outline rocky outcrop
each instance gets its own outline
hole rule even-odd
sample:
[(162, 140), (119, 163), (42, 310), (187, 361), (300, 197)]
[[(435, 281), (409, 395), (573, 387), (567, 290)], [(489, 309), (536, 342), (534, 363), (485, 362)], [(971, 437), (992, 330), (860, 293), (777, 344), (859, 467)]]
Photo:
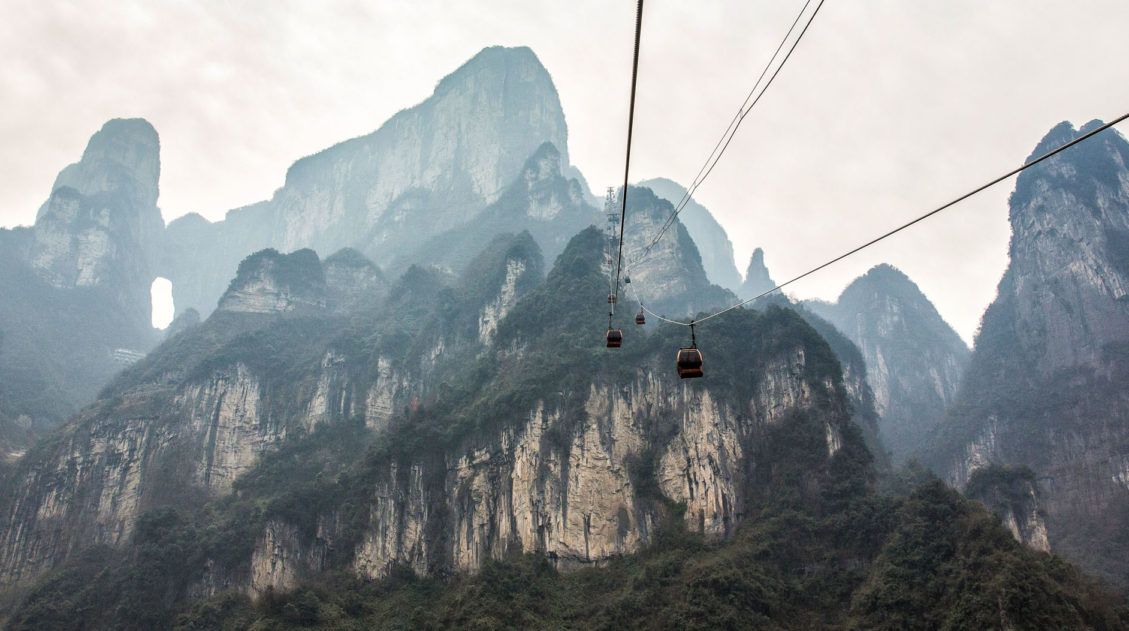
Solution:
[(867, 366), (867, 378), (875, 397), (875, 405), (880, 418), (880, 435), (896, 461), (901, 461), (926, 447), (930, 433), (954, 398), (970, 354), (969, 349), (915, 284), (900, 271), (890, 265), (879, 265), (851, 283), (842, 293), (835, 304), (813, 301), (806, 303), (809, 308), (832, 323), (860, 348)]
[[(654, 311), (675, 317), (688, 317), (702, 311), (736, 303), (734, 295), (727, 290), (711, 284), (703, 266), (697, 245), (681, 222), (676, 220), (648, 253), (646, 250), (675, 210), (672, 203), (657, 196), (649, 188), (629, 187), (623, 250), (624, 266), (631, 283), (627, 291), (632, 298), (637, 298)], [(616, 252), (609, 244), (609, 267)], [(608, 272), (609, 276), (615, 275), (613, 270)]]
[[(635, 551), (652, 539), (661, 514), (652, 487), (669, 500), (685, 505), (685, 526), (715, 540), (730, 536), (748, 510), (749, 488), (757, 484), (749, 469), (771, 428), (793, 422), (798, 417), (823, 417), (821, 461), (833, 458), (846, 440), (845, 409), (826, 417), (819, 410), (830, 385), (806, 382), (807, 358), (803, 348), (794, 348), (768, 359), (753, 397), (735, 408), (726, 396), (715, 396), (710, 390), (686, 387), (647, 369), (629, 384), (593, 385), (579, 395), (579, 405), (561, 407), (538, 399), (518, 424), (492, 438), (481, 436), (439, 461), (425, 459), (387, 464), (374, 486), (368, 516), (353, 562), (354, 570), (367, 577), (382, 577), (395, 565), (407, 565), (422, 574), (477, 570), (486, 559), (500, 558), (512, 550), (541, 552), (562, 568), (596, 564)], [(668, 434), (654, 432), (655, 419), (669, 419)], [(641, 466), (652, 472), (640, 478)]]
[[(177, 308), (193, 307), (205, 314), (211, 311), (240, 258), (268, 246), (284, 251), (311, 247), (322, 254), (353, 246), (383, 266), (406, 256), (442, 230), (468, 222), (498, 197), (522, 171), (526, 161), (545, 141), (556, 147), (561, 164), (568, 165), (566, 124), (555, 87), (547, 71), (530, 49), (493, 47), (485, 49), (439, 82), (431, 98), (399, 113), (373, 133), (347, 141), (295, 162), (287, 172), (285, 184), (269, 201), (230, 211), (224, 221), (212, 224), (198, 216), (183, 217), (169, 225), (161, 275), (171, 280)], [(553, 203), (534, 207), (545, 218), (557, 211)]]
[(353, 248), (345, 248), (327, 258), (324, 263), (324, 273), (327, 291), (327, 303), (330, 308), (341, 312), (354, 310), (366, 304), (380, 299), (387, 291), (387, 281), (379, 268)]
[[(54, 441), (44, 442), (13, 467), (0, 498), (0, 584), (20, 583), (62, 562), (77, 551), (95, 544), (120, 545), (128, 541), (141, 511), (171, 505), (183, 510), (231, 492), (237, 480), (291, 437), (309, 435), (324, 426), (359, 423), (378, 433), (395, 417), (412, 408), (449, 370), (466, 368), (481, 350), (480, 314), (490, 310), (501, 319), (541, 277), (541, 258), (528, 234), (497, 239), (453, 289), (436, 282), (439, 277), (416, 269), (386, 292), (375, 267), (357, 253), (344, 253), (322, 263), (310, 249), (284, 255), (269, 249), (245, 258), (217, 310), (207, 321), (186, 327), (107, 387), (103, 400), (80, 415)], [(237, 583), (257, 595), (268, 585), (283, 587), (295, 580), (294, 562), (315, 566), (326, 552), (295, 543), (295, 531), (283, 523), (266, 528), (247, 567), (209, 569), (209, 578), (194, 588), (202, 595)], [(417, 329), (403, 330), (405, 312)], [(369, 294), (389, 295), (387, 306)], [(366, 282), (371, 290), (350, 298)], [(373, 330), (398, 334), (373, 338)]]
[(744, 280), (741, 284), (738, 293), (739, 297), (744, 300), (752, 299), (776, 287), (776, 282), (772, 279), (764, 261), (764, 251), (759, 247), (754, 250), (751, 256)]
[[(227, 312), (267, 314), (291, 312), (297, 310), (318, 310), (326, 308), (326, 275), (316, 253), (307, 249), (283, 255), (271, 248), (251, 255), (240, 264), (237, 274), (219, 303), (218, 310)], [(334, 268), (340, 273), (340, 264)]]
[[(669, 368), (670, 339), (640, 334), (634, 356), (611, 356), (609, 365), (576, 371), (590, 362), (591, 350), (561, 343), (600, 323), (577, 307), (602, 291), (603, 238), (594, 228), (581, 234), (545, 281), (531, 235), (500, 237), (451, 286), (437, 282), (446, 277), (413, 267), (380, 304), (341, 314), (327, 310), (218, 310), (208, 320), (175, 336), (109, 386), (104, 399), (74, 420), (55, 442), (42, 444), (17, 463), (1, 503), (0, 582), (22, 584), (93, 544), (125, 545), (144, 511), (171, 505), (184, 512), (226, 495), (208, 511), (244, 506), (248, 512), (229, 515), (250, 538), (208, 558), (186, 593), (202, 596), (233, 587), (254, 595), (291, 588), (305, 577), (327, 569), (347, 569), (367, 577), (383, 576), (397, 565), (432, 575), (471, 571), (512, 551), (540, 551), (560, 567), (600, 564), (652, 542), (660, 522), (681, 515), (687, 527), (712, 539), (728, 538), (773, 482), (777, 459), (804, 456), (807, 491), (832, 485), (834, 459), (865, 455), (833, 354), (819, 336), (788, 310), (736, 311), (718, 320), (709, 365), (729, 379), (682, 383)], [(317, 263), (314, 256), (267, 253), (251, 256), (232, 285), (233, 304), (279, 304), (287, 273)], [(341, 458), (353, 467), (347, 475), (324, 474), (310, 460)], [(482, 313), (500, 318), (484, 342)], [(302, 502), (281, 501), (297, 489), (315, 490)]]
[[(1129, 526), (1129, 489), (1123, 476), (1129, 430), (1129, 402), (1123, 386), (1129, 376), (1129, 218), (1129, 143), (1115, 131), (1108, 131), (1022, 173), (1010, 200), (1011, 237), (1009, 266), (1000, 283), (997, 296), (984, 315), (971, 362), (958, 396), (929, 452), (929, 461), (953, 483), (962, 486), (981, 468), (994, 464), (1027, 466), (1041, 482), (1050, 547), (1092, 571), (1122, 583), (1128, 569), (1115, 533)], [(1099, 124), (1096, 120), (1076, 131), (1068, 122), (1054, 128), (1034, 151), (1033, 156), (1060, 145)]]
[(478, 336), (481, 343), (488, 345), (492, 340), (499, 321), (503, 319), (516, 302), (518, 281), (526, 270), (525, 262), (518, 260), (507, 260), (505, 276), (500, 292), (496, 299), (485, 305), (480, 312), (479, 317)]
[[(679, 219), (697, 246), (702, 260), (702, 265), (710, 282), (737, 293), (743, 284), (735, 263), (733, 247), (724, 228), (720, 225), (707, 208), (690, 197), (679, 214)], [(687, 191), (682, 185), (665, 178), (655, 178), (639, 182), (637, 186), (649, 188), (659, 197), (677, 205), (684, 199)]]

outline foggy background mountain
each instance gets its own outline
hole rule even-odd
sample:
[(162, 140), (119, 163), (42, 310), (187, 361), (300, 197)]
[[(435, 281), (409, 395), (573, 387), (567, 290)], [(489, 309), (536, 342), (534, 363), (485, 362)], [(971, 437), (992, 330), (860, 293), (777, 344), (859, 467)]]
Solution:
[[(181, 4), (13, 1), (0, 7), (0, 102), (5, 112), (0, 163), (8, 184), (0, 194), (0, 226), (30, 225), (55, 172), (81, 151), (85, 139), (111, 117), (144, 116), (161, 131), (163, 178), (159, 203), (167, 222), (190, 211), (218, 220), (229, 209), (269, 197), (289, 163), (341, 140), (370, 132), (395, 112), (430, 95), (436, 79), (487, 44), (531, 45), (555, 79), (569, 124), (571, 159), (596, 190), (620, 177), (633, 5), (588, 1), (569, 3), (480, 2), (469, 5), (341, 2), (316, 5), (288, 1), (251, 9), (212, 2)], [(1113, 117), (1129, 102), (1129, 85), (1108, 75), (1108, 60), (1129, 56), (1123, 25), (1129, 7), (1115, 0), (982, 2), (931, 0), (923, 2), (828, 3), (758, 111), (746, 121), (725, 159), (696, 196), (729, 232), (740, 271), (755, 247), (762, 247), (775, 278), (786, 278), (871, 236), (1023, 161), (1034, 139), (1058, 121)], [(648, 8), (641, 62), (633, 181), (664, 176), (684, 184), (691, 179), (801, 4), (760, 1), (747, 3), (661, 3)], [(848, 282), (879, 262), (894, 264), (915, 280), (968, 343), (1006, 265), (1008, 185), (1003, 185), (928, 223), (792, 288), (796, 296), (834, 299)]]

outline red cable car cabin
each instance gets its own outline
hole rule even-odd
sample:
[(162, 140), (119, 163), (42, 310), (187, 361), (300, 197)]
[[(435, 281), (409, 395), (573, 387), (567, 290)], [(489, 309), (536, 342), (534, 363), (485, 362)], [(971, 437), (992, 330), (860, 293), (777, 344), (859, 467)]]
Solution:
[(623, 335), (621, 329), (608, 329), (606, 337), (606, 344), (607, 348), (618, 348), (622, 346)]
[(694, 378), (699, 378), (703, 376), (703, 356), (699, 349), (695, 346), (683, 347), (678, 350), (676, 358), (676, 363), (678, 375), (681, 379)]

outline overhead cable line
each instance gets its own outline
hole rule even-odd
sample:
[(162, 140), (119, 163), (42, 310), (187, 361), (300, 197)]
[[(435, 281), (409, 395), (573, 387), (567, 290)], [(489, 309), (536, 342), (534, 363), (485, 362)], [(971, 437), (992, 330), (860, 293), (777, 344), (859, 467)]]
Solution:
[[(743, 106), (735, 123), (731, 125), (731, 131), (727, 128), (728, 138), (723, 134), (724, 143), (715, 158), (711, 152), (712, 164), (709, 157), (703, 167), (704, 173), (689, 186), (681, 200), (658, 233), (644, 249), (643, 254), (629, 266), (634, 267), (646, 259), (654, 247), (674, 223), (680, 213), (690, 200), (693, 194), (711, 173), (729, 146), (740, 125), (761, 99), (775, 80), (808, 30), (826, 0), (820, 0), (785, 55), (760, 92), (748, 107)], [(771, 66), (777, 54), (793, 31), (795, 26), (794, 22), (764, 71)], [(809, 4), (805, 4), (797, 18), (797, 23)], [(763, 71), (761, 77), (754, 86), (754, 92), (764, 75)]]
[(1129, 113), (1126, 113), (1028, 162), (944, 204), (850, 250), (778, 285), (758, 295), (706, 316), (686, 322), (669, 319), (654, 313), (641, 306), (648, 313), (666, 322), (688, 327), (708, 320), (743, 306), (770, 294), (834, 264), (955, 205), (1084, 141), (1128, 119)]
[(690, 189), (699, 180), (719, 149), (741, 117), (750, 100), (761, 84), (768, 71), (775, 62), (780, 52), (791, 36), (796, 26), (810, 4), (811, 0), (806, 1), (760, 74), (754, 84), (722, 134), (681, 198), (674, 206), (679, 209), (690, 196)]
[(634, 50), (631, 81), (624, 178), (623, 189), (621, 199), (620, 223), (615, 281), (612, 296), (609, 307), (609, 329), (610, 331), (619, 290), (623, 258), (623, 241), (626, 210), (632, 141), (633, 123), (635, 104), (641, 34), (641, 24), (644, 0), (638, 0), (634, 42)]

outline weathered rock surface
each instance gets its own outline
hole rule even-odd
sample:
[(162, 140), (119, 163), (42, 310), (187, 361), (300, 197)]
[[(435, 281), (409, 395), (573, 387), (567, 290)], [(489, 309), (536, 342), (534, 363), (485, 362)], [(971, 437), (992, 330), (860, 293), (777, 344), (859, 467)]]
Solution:
[[(168, 504), (180, 508), (232, 491), (233, 482), (295, 433), (305, 435), (325, 424), (361, 422), (378, 431), (442, 376), (444, 362), (464, 366), (480, 348), (478, 314), (491, 308), (501, 318), (541, 275), (541, 261), (530, 236), (504, 238), (460, 285), (475, 290), (455, 297), (454, 311), (467, 314), (461, 321), (445, 322), (430, 315), (417, 325), (440, 337), (405, 349), (398, 338), (366, 340), (368, 326), (394, 331), (403, 313), (424, 306), (439, 313), (450, 296), (421, 272), (408, 273), (387, 299), (396, 303), (381, 311), (383, 291), (328, 307), (326, 295), (346, 296), (358, 277), (379, 284), (380, 270), (354, 252), (322, 262), (308, 249), (285, 255), (268, 249), (246, 258), (213, 316), (169, 338), (155, 353), (124, 373), (105, 391), (106, 398), (82, 413), (56, 439), (41, 443), (11, 470), (0, 505), (0, 583), (9, 584), (30, 579), (89, 545), (126, 543), (141, 511)], [(305, 552), (287, 556), (294, 532), (282, 524), (264, 533), (243, 585), (258, 593), (264, 583), (287, 585), (295, 576), (282, 568), (297, 557), (313, 563)], [(234, 580), (217, 570), (209, 575), (219, 590)], [(344, 319), (366, 313), (364, 323), (350, 330)], [(202, 584), (200, 594), (212, 592)]]
[[(289, 312), (297, 310), (318, 310), (326, 308), (326, 274), (316, 253), (308, 249), (299, 250), (285, 256), (271, 248), (250, 256), (240, 264), (237, 274), (219, 303), (217, 310), (227, 312), (268, 314)], [(334, 268), (340, 273), (340, 264)]]
[(994, 512), (1017, 540), (1037, 550), (1047, 552), (1051, 551), (1038, 483), (1033, 472), (1023, 467), (1003, 467), (996, 465), (990, 465), (974, 471), (965, 490), (966, 496), (980, 501)]
[(387, 292), (388, 282), (384, 275), (376, 265), (352, 248), (345, 248), (333, 254), (325, 260), (324, 271), (327, 293), (327, 303), (330, 308), (340, 311), (348, 311), (353, 310), (369, 302), (380, 299)]
[(501, 192), (497, 199), (469, 221), (443, 231), (413, 250), (404, 252), (392, 266), (394, 270), (415, 263), (461, 272), (497, 235), (528, 232), (537, 243), (547, 260), (552, 261), (561, 253), (568, 242), (578, 231), (602, 219), (595, 208), (585, 200), (585, 186), (575, 178), (563, 175), (563, 155), (552, 143), (545, 142), (527, 159), (519, 175)]

